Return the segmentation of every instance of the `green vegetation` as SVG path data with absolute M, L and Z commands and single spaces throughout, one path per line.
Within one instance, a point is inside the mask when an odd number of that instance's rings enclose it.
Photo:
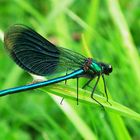
M 106 102 L 106 98 L 101 95 L 104 94 L 103 83 L 101 79 L 95 94 L 95 98 L 103 104 L 105 108 L 105 111 L 96 103 L 90 98 L 90 88 L 86 88 L 86 90 L 79 89 L 79 104 L 77 107 L 76 98 L 76 80 L 72 79 L 67 81 L 67 85 L 64 85 L 64 82 L 35 90 L 3 97 L 0 98 L 0 139 L 3 140 L 56 140 L 60 139 L 63 140 L 99 140 L 121 140 L 140 139 L 140 58 L 139 54 L 140 42 L 139 36 L 140 22 L 140 0 L 60 0 L 33 0 L 1 0 L 0 3 L 0 83 L 0 89 L 4 89 L 29 83 L 33 80 L 30 75 L 18 67 L 10 58 L 7 54 L 3 46 L 2 35 L 10 25 L 19 23 L 27 25 L 33 28 L 49 40 L 60 46 L 79 52 L 88 57 L 92 57 L 99 61 L 102 61 L 111 64 L 113 67 L 113 71 L 110 75 L 105 77 L 106 79 L 109 96 L 109 101 L 112 105 L 111 106 Z M 80 82 L 81 87 L 87 80 L 81 77 Z M 65 98 L 62 105 L 59 104 L 63 96 Z M 95 80 L 91 84 L 93 87 Z

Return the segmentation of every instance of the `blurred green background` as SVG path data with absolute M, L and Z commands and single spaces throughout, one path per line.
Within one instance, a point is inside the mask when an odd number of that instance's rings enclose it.
M 140 0 L 55 0 L 0 0 L 0 83 L 0 89 L 3 89 L 26 84 L 32 81 L 31 76 L 19 68 L 10 58 L 4 49 L 2 39 L 3 32 L 5 32 L 10 25 L 18 23 L 28 25 L 53 42 L 53 41 L 60 46 L 79 52 L 88 57 L 92 57 L 99 61 L 107 62 L 113 66 L 113 71 L 110 76 L 106 77 L 107 87 L 110 94 L 113 100 L 139 113 L 140 109 L 140 44 Z M 44 93 L 37 90 L 3 97 L 0 98 L 0 140 L 7 140 L 70 140 L 99 140 L 125 140 L 129 139 L 138 140 L 140 139 L 140 120 L 134 120 L 128 116 L 123 117 L 118 113 L 112 110 L 105 111 L 98 105 L 94 105 L 84 104 L 80 102 L 78 106 L 76 105 L 76 101 L 65 99 L 63 105 L 59 105 L 62 97 L 58 99 L 50 94 Z M 67 86 L 68 87 L 75 87 L 76 92 L 75 80 L 69 80 Z M 82 78 L 79 83 L 82 85 L 87 81 Z M 97 91 L 101 91 L 102 88 L 98 88 Z M 63 81 L 60 86 L 64 84 Z M 87 88 L 86 90 L 92 90 Z

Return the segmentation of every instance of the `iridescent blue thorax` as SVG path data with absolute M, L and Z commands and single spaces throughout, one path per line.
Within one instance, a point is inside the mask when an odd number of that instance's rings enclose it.
M 102 67 L 97 63 L 92 61 L 91 65 L 89 66 L 89 70 L 90 69 L 95 72 L 97 73 L 101 73 L 102 71 Z
M 103 74 L 110 75 L 108 74 L 112 72 L 112 66 L 101 62 L 98 62 L 94 60 L 91 58 L 87 58 L 87 59 L 84 66 L 84 69 L 88 75 L 89 72 L 91 76 L 93 73 L 94 76 L 97 75 L 95 76 Z

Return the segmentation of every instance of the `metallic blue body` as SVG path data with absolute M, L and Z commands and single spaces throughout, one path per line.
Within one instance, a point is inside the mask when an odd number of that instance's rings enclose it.
M 11 88 L 3 90 L 0 91 L 0 96 L 4 96 L 10 94 L 24 91 L 33 89 L 49 85 L 55 83 L 56 83 L 69 79 L 79 77 L 77 76 L 81 74 L 85 72 L 84 71 L 83 69 L 79 69 L 77 70 L 76 70 L 73 72 L 67 75 L 56 78 L 49 80 L 45 81 L 32 84 L 21 86 L 13 88 Z

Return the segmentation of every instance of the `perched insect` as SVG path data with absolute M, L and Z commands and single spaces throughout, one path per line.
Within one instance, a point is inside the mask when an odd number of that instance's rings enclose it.
M 3 90 L 0 91 L 0 96 L 4 96 L 4 95 L 16 93 L 41 87 L 56 83 L 69 79 L 73 78 L 77 78 L 77 104 L 78 102 L 78 78 L 82 77 L 89 78 L 89 81 L 82 87 L 84 88 L 89 85 L 90 82 L 96 77 L 98 77 L 96 83 L 93 88 L 92 90 L 91 97 L 93 99 L 100 104 L 97 100 L 94 99 L 93 95 L 97 85 L 100 78 L 101 77 L 103 78 L 104 86 L 105 93 L 108 101 L 108 97 L 106 87 L 104 76 L 105 73 L 105 75 L 109 75 L 112 71 L 112 66 L 104 63 L 102 62 L 98 62 L 95 60 L 91 58 L 87 58 L 84 56 L 80 54 L 70 50 L 56 46 L 47 40 L 32 29 L 26 26 L 22 25 L 14 25 L 9 28 L 9 30 L 5 33 L 4 42 L 5 48 L 8 52 L 13 60 L 22 68 L 26 71 L 37 75 L 46 76 L 52 75 L 61 72 L 66 72 L 69 70 L 73 71 L 72 72 L 66 75 L 45 81 L 27 85 L 16 87 Z

